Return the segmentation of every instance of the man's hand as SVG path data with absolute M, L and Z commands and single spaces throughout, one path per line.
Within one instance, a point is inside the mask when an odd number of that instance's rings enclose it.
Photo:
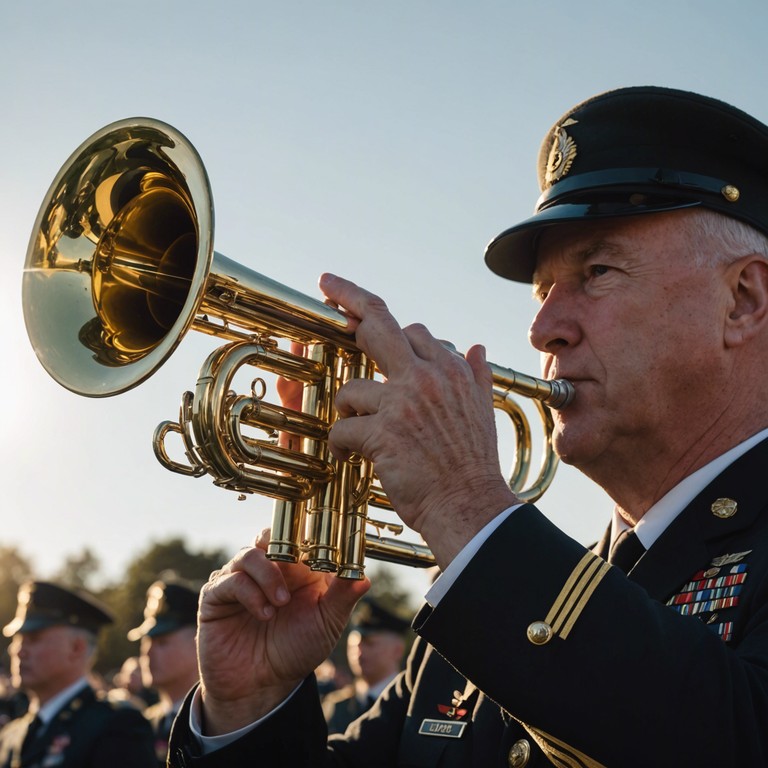
M 353 380 L 340 389 L 335 401 L 340 418 L 332 427 L 329 444 L 335 456 L 343 459 L 356 452 L 372 461 L 377 474 L 397 513 L 409 527 L 421 533 L 443 569 L 486 523 L 517 500 L 500 473 L 492 392 L 492 376 L 482 347 L 472 347 L 464 358 L 450 351 L 419 324 L 402 329 L 380 298 L 341 278 L 326 274 L 320 278 L 320 289 L 349 315 L 357 344 L 377 365 L 387 381 Z
M 265 554 L 270 531 L 264 531 L 253 547 L 244 548 L 220 570 L 213 573 L 201 592 L 199 612 L 198 647 L 206 736 L 227 733 L 251 723 L 273 710 L 328 656 L 338 640 L 356 602 L 370 587 L 369 581 L 351 581 L 312 571 L 303 564 L 282 564 L 267 560 Z

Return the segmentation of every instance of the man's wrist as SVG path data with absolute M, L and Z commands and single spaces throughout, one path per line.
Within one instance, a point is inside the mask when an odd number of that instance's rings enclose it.
M 477 493 L 473 498 L 466 497 L 463 501 L 450 503 L 450 507 L 460 511 L 451 515 L 447 514 L 445 509 L 429 518 L 432 522 L 427 522 L 423 527 L 421 533 L 433 554 L 439 567 L 444 571 L 481 530 L 506 510 L 522 502 L 518 499 L 505 484 L 500 488 Z
M 219 735 L 207 735 L 204 726 L 205 718 L 203 712 L 201 689 L 199 686 L 193 693 L 189 710 L 189 727 L 192 735 L 199 745 L 203 754 L 208 754 L 231 744 L 257 728 L 265 721 L 275 714 L 290 701 L 301 687 L 301 683 L 293 690 L 283 702 L 264 716 L 239 729 Z
M 271 714 L 290 698 L 302 681 L 295 684 L 260 690 L 258 695 L 226 700 L 218 699 L 201 684 L 200 690 L 201 696 L 200 721 L 201 735 L 206 736 L 221 736 L 255 724 Z

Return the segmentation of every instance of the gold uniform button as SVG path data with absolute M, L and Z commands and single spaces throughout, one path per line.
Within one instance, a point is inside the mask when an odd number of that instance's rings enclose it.
M 530 642 L 536 645 L 544 645 L 552 638 L 553 632 L 550 625 L 543 621 L 534 621 L 527 629 L 527 636 Z
M 737 503 L 735 500 L 728 498 L 718 498 L 712 503 L 711 508 L 712 513 L 718 518 L 725 519 L 732 517 L 737 512 Z
M 514 743 L 510 749 L 508 756 L 508 762 L 509 768 L 523 768 L 529 762 L 531 751 L 530 743 L 525 739 L 520 739 Z

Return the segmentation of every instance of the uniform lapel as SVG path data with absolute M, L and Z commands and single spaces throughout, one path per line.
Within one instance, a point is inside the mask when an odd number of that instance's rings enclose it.
M 630 574 L 630 578 L 645 588 L 653 598 L 663 601 L 696 571 L 707 566 L 713 558 L 726 553 L 728 538 L 753 524 L 768 502 L 768 485 L 754 480 L 762 476 L 768 464 L 768 440 L 756 446 L 726 469 L 690 503 L 640 560 Z M 713 503 L 719 499 L 729 499 L 737 502 L 736 511 L 729 517 L 719 517 L 712 512 Z
M 42 734 L 28 744 L 24 744 L 22 754 L 22 766 L 33 765 L 37 765 L 46 752 L 52 740 L 51 727 L 54 723 L 51 723 Z
M 71 723 L 77 716 L 82 707 L 96 699 L 93 689 L 88 686 L 80 691 L 67 701 L 48 724 L 43 732 L 35 741 L 28 751 L 24 752 L 24 764 L 38 764 L 46 754 L 53 752 L 63 755 L 57 765 L 67 765 L 66 754 L 71 740 L 73 728 Z
M 601 539 L 596 544 L 591 547 L 591 551 L 606 560 L 608 559 L 608 554 L 610 546 L 611 525 L 610 522 Z
M 26 731 L 21 746 L 22 762 L 30 755 L 35 754 L 35 750 L 36 743 L 43 737 L 39 732 L 42 727 L 42 722 L 39 716 L 28 713 L 24 718 L 26 725 Z
M 443 754 L 449 744 L 460 753 L 465 753 L 457 744 L 464 746 L 471 736 L 467 732 L 458 740 L 436 736 L 425 735 L 421 732 L 425 720 L 450 720 L 441 710 L 451 706 L 454 691 L 458 690 L 464 692 L 468 685 L 468 681 L 435 651 L 430 645 L 426 650 L 416 683 L 420 695 L 411 698 L 403 733 L 400 743 L 400 760 L 405 765 L 429 768 L 439 764 Z M 459 719 L 466 722 L 471 721 L 471 709 Z M 474 699 L 468 707 L 474 707 Z M 470 688 L 475 691 L 474 685 Z

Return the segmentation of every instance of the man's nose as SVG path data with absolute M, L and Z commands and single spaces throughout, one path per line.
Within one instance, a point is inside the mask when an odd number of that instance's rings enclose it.
M 534 348 L 543 353 L 554 354 L 563 348 L 577 343 L 580 336 L 579 326 L 576 317 L 576 304 L 570 288 L 556 284 L 551 286 L 530 326 L 528 335 L 530 343 Z

